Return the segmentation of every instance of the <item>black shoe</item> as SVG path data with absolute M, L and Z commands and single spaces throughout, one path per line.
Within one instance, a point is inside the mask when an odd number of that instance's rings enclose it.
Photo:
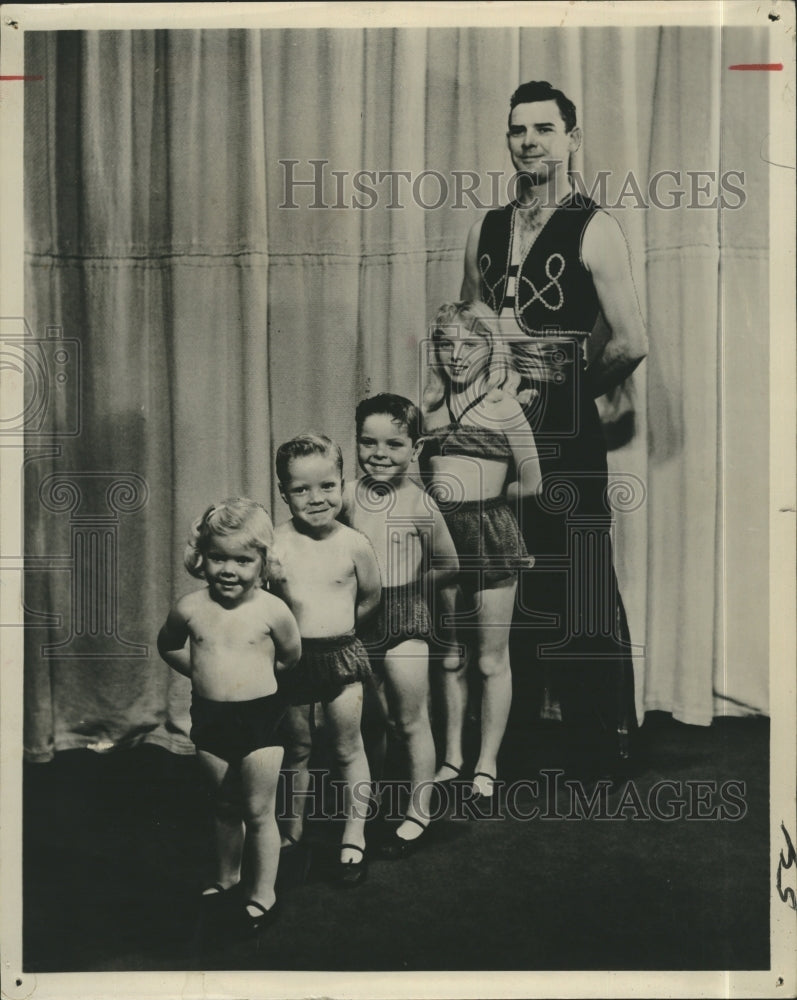
M 262 904 L 255 900 L 250 899 L 246 903 L 243 911 L 245 932 L 249 934 L 257 934 L 275 922 L 279 914 L 279 909 L 277 901 L 267 910 Z M 260 911 L 257 915 L 250 914 L 248 907 L 253 907 Z
M 435 784 L 442 785 L 446 785 L 462 777 L 462 768 L 451 764 L 447 761 L 443 761 L 440 766 L 440 769 L 447 768 L 455 773 L 449 778 L 435 779 Z
M 471 818 L 476 819 L 495 818 L 495 811 L 498 801 L 498 783 L 496 777 L 486 772 L 475 772 L 473 776 L 475 778 L 479 776 L 487 778 L 493 783 L 492 787 L 492 791 L 489 795 L 479 792 L 476 786 L 472 785 L 473 794 L 469 801 L 470 804 L 476 807 L 476 812 L 470 814 Z
M 388 860 L 398 860 L 408 857 L 418 849 L 425 837 L 429 824 L 425 824 L 413 817 L 408 816 L 404 819 L 421 827 L 423 832 L 417 837 L 411 840 L 399 837 L 396 827 L 388 839 L 379 846 L 379 857 Z
M 362 859 L 358 862 L 347 862 L 339 861 L 337 865 L 337 882 L 341 885 L 347 887 L 352 887 L 358 885 L 365 879 L 367 871 L 367 866 L 364 848 L 353 844 L 345 843 L 340 845 L 340 849 L 352 849 L 360 852 Z
M 240 893 L 240 883 L 235 883 L 229 887 L 225 887 L 220 883 L 217 882 L 205 888 L 201 894 L 200 899 L 200 904 L 203 912 L 210 914 L 223 909 L 231 903 Z
M 201 897 L 202 901 L 216 901 L 229 891 L 229 888 L 225 887 L 220 883 L 218 882 L 206 887 L 202 892 Z
M 472 801 L 480 803 L 491 803 L 496 790 L 497 777 L 486 772 L 478 771 L 473 774 L 474 779 L 478 777 L 486 777 L 492 784 L 492 789 L 491 794 L 487 795 L 478 791 L 475 784 L 473 786 L 474 794 Z

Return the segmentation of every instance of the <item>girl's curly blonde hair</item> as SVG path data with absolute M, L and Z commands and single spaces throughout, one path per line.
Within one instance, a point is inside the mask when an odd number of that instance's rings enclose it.
M 256 549 L 261 556 L 261 581 L 266 583 L 268 556 L 273 543 L 274 533 L 271 518 L 263 505 L 248 498 L 232 497 L 212 505 L 191 525 L 191 533 L 184 552 L 184 564 L 190 575 L 204 579 L 204 558 L 214 537 L 240 535 L 246 544 Z

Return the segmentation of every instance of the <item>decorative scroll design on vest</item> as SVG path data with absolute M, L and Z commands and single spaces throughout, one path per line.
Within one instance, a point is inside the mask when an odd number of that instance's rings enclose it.
M 500 313 L 501 307 L 505 293 L 506 281 L 506 274 L 502 275 L 493 285 L 486 279 L 492 265 L 492 259 L 488 253 L 483 253 L 479 259 L 479 267 L 482 286 L 483 300 L 496 314 Z M 500 288 L 500 294 L 495 291 Z
M 550 281 L 540 289 L 528 278 L 522 272 L 522 265 L 519 270 L 518 277 L 519 285 L 515 300 L 518 304 L 518 310 L 521 315 L 537 300 L 550 311 L 557 311 L 561 309 L 564 303 L 564 295 L 559 280 L 562 276 L 566 266 L 564 257 L 557 252 L 552 254 L 546 259 L 545 274 Z M 519 303 L 519 295 L 520 285 L 528 286 L 531 291 L 531 297 L 521 307 Z M 555 289 L 550 302 L 545 297 L 550 289 Z M 559 267 L 555 274 L 552 269 L 555 264 Z

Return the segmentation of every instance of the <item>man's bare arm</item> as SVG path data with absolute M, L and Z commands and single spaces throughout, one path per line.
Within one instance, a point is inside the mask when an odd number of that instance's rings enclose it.
M 582 260 L 591 273 L 603 315 L 608 326 L 602 349 L 590 362 L 587 372 L 591 384 L 593 396 L 597 397 L 609 391 L 627 378 L 647 355 L 648 347 L 647 335 L 632 276 L 628 246 L 616 220 L 604 212 L 597 212 L 583 233 Z

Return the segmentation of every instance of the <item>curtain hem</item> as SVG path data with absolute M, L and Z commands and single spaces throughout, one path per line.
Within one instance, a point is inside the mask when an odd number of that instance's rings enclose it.
M 145 744 L 159 747 L 176 755 L 187 756 L 195 754 L 195 747 L 188 738 L 176 736 L 172 737 L 150 733 L 114 742 L 93 741 L 89 738 L 76 739 L 68 738 L 58 740 L 54 746 L 45 750 L 24 749 L 23 760 L 28 763 L 50 763 L 58 753 L 74 750 L 89 750 L 100 755 L 105 755 L 134 748 Z

